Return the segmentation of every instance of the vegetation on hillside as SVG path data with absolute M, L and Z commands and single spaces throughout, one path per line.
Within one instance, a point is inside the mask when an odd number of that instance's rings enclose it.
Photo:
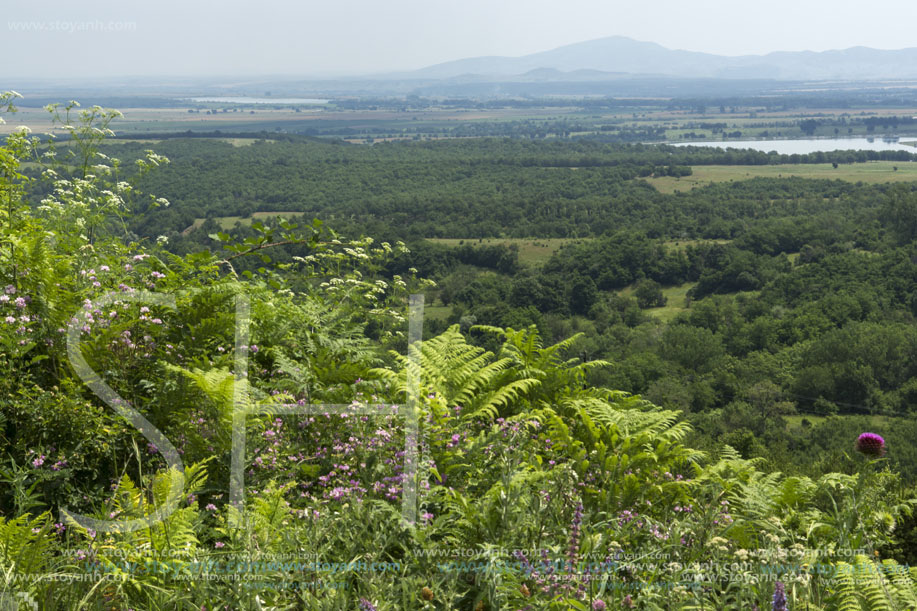
M 728 246 L 701 245 L 675 251 L 637 233 L 568 247 L 532 276 L 504 249 L 460 249 L 439 260 L 443 271 L 490 266 L 474 288 L 452 286 L 454 301 L 484 307 L 508 288 L 521 309 L 560 317 L 554 323 L 481 325 L 466 319 L 417 340 L 417 294 L 432 290 L 403 244 L 340 236 L 321 222 L 268 221 L 235 233 L 214 232 L 210 250 L 170 253 L 168 240 L 143 239 L 131 228 L 170 202 L 143 189 L 168 162 L 153 152 L 140 157 L 140 177 L 98 150 L 109 112 L 70 108 L 70 146 L 50 150 L 20 129 L 0 149 L 0 359 L 7 374 L 0 379 L 0 601 L 33 601 L 41 609 L 749 609 L 781 604 L 808 609 L 909 609 L 917 598 L 912 512 L 915 488 L 889 465 L 908 450 L 906 440 L 839 432 L 846 460 L 821 473 L 783 473 L 730 445 L 697 449 L 679 400 L 627 392 L 621 372 L 671 368 L 689 384 L 714 386 L 729 375 L 749 407 L 771 417 L 780 386 L 744 387 L 738 373 L 756 351 L 760 370 L 791 371 L 786 350 L 815 371 L 792 382 L 800 393 L 816 387 L 828 402 L 853 391 L 859 401 L 901 402 L 914 342 L 899 292 L 910 290 L 897 273 L 881 284 L 873 274 L 911 264 L 907 231 L 874 254 L 812 243 L 805 264 L 796 267 L 749 231 Z M 690 313 L 666 327 L 652 325 L 630 301 L 610 293 L 640 279 L 667 284 L 696 278 Z M 628 334 L 656 351 L 643 362 L 594 359 L 589 342 Z M 826 307 L 835 285 L 860 274 L 863 288 Z M 853 349 L 869 360 L 845 372 L 843 388 L 828 383 Z M 605 325 L 602 332 L 553 339 L 561 325 Z M 42 163 L 45 186 L 32 185 L 21 168 L 25 161 Z M 893 220 L 910 213 L 908 194 L 882 208 Z M 794 194 L 835 188 L 801 181 L 785 185 Z M 778 307 L 793 324 L 766 326 Z M 856 209 L 838 187 L 841 208 Z

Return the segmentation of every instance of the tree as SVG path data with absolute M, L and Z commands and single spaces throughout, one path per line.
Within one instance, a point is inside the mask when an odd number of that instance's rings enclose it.
M 653 307 L 661 307 L 665 305 L 667 301 L 666 297 L 663 295 L 661 287 L 658 283 L 650 279 L 642 279 L 636 285 L 634 294 L 641 309 L 645 309 Z
M 571 289 L 570 302 L 571 311 L 575 314 L 585 315 L 596 301 L 597 295 L 597 290 L 595 282 L 589 277 L 584 277 L 580 276 L 574 282 Z
M 907 243 L 917 238 L 917 195 L 907 187 L 899 185 L 887 191 L 885 200 L 880 212 L 880 217 L 884 223 L 896 237 L 899 243 Z
M 803 133 L 809 136 L 813 136 L 818 126 L 818 121 L 814 119 L 808 119 L 799 122 L 799 126 Z

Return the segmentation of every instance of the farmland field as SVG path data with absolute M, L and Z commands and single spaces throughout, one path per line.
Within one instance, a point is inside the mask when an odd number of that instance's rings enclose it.
M 746 180 L 757 177 L 779 178 L 790 177 L 837 180 L 852 182 L 879 183 L 912 181 L 917 180 L 917 163 L 908 162 L 872 161 L 867 163 L 842 164 L 835 168 L 830 164 L 804 164 L 747 166 L 736 165 L 732 166 L 716 165 L 692 167 L 693 175 L 685 177 L 657 177 L 645 179 L 659 191 L 665 193 L 683 192 L 712 183 Z
M 556 252 L 567 243 L 582 241 L 578 239 L 564 238 L 495 238 L 473 239 L 441 238 L 433 238 L 428 241 L 451 246 L 458 246 L 464 244 L 483 246 L 506 245 L 516 245 L 519 250 L 519 260 L 523 265 L 539 266 L 543 264 Z
M 238 223 L 244 226 L 250 225 L 254 220 L 280 217 L 289 218 L 295 216 L 299 216 L 303 213 L 284 211 L 269 211 L 267 212 L 256 212 L 247 217 L 237 216 L 231 216 L 217 217 L 214 219 L 220 226 L 224 230 L 228 230 L 234 227 Z M 185 234 L 201 226 L 207 220 L 204 218 L 197 218 L 193 224 L 184 230 Z

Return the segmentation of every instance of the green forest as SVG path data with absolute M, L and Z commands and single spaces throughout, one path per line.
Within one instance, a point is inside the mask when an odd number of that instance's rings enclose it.
M 71 104 L 48 107 L 66 138 L 48 139 L 18 128 L 0 146 L 0 554 L 0 604 L 30 604 L 39 609 L 446 610 L 917 609 L 917 424 L 917 184 L 781 178 L 736 179 L 662 194 L 647 179 L 690 176 L 696 166 L 915 163 L 909 152 L 839 152 L 794 156 L 664 145 L 487 138 L 357 145 L 300 136 L 259 137 L 245 147 L 214 138 L 164 138 L 154 144 L 113 139 L 120 112 Z M 0 94 L 7 121 L 15 120 L 16 93 Z

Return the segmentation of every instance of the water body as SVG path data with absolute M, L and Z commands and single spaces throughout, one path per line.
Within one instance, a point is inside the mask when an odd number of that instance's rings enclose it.
M 871 138 L 864 137 L 856 138 L 778 140 L 715 141 L 703 142 L 687 142 L 671 143 L 675 146 L 704 146 L 720 148 L 750 149 L 766 152 L 775 151 L 779 154 L 805 154 L 817 152 L 828 152 L 842 150 L 868 150 L 875 151 L 902 150 L 917 154 L 917 147 L 901 143 L 917 141 L 917 136 L 905 136 L 900 139 L 879 137 Z
M 261 104 L 282 105 L 301 104 L 316 105 L 327 104 L 331 100 L 323 99 L 301 98 L 270 98 L 266 97 L 262 98 L 254 97 L 196 97 L 190 99 L 190 101 L 202 103 L 218 103 L 241 104 Z

